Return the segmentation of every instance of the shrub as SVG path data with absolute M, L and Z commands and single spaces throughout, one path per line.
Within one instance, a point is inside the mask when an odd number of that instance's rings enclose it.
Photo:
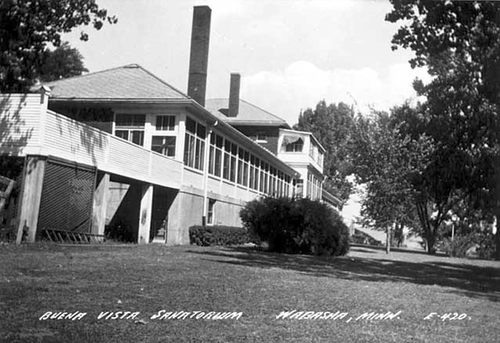
M 297 253 L 301 252 L 300 243 L 298 242 L 297 223 L 298 220 L 296 211 L 294 211 L 294 200 L 290 198 L 279 198 L 265 197 L 260 199 L 256 199 L 247 203 L 240 212 L 240 217 L 246 228 L 260 240 L 268 243 L 270 251 L 292 253 Z
M 439 243 L 438 247 L 449 256 L 454 257 L 465 257 L 468 255 L 475 255 L 480 258 L 485 259 L 492 259 L 494 255 L 495 249 L 494 235 L 490 232 L 484 231 L 479 232 L 472 232 L 468 234 L 455 236 L 453 240 L 449 237 L 442 239 Z
M 472 239 L 471 235 L 464 235 L 462 236 L 455 236 L 453 240 L 450 238 L 445 238 L 440 241 L 437 248 L 438 250 L 442 250 L 445 254 L 451 257 L 466 257 L 467 253 L 475 244 L 474 240 Z
M 479 258 L 484 259 L 493 259 L 496 249 L 496 245 L 495 241 L 494 234 L 490 232 L 481 232 L 477 237 L 477 254 Z
M 320 255 L 345 255 L 349 249 L 349 230 L 338 213 L 327 205 L 319 202 L 308 199 L 276 198 L 267 197 L 250 201 L 240 212 L 240 216 L 244 225 L 250 232 L 254 232 L 262 241 L 268 242 L 270 251 L 284 253 L 300 253 Z
M 190 244 L 195 244 L 201 246 L 208 246 L 219 245 L 223 246 L 232 245 L 237 245 L 247 243 L 251 241 L 250 236 L 246 229 L 240 227 L 220 226 L 193 226 L 189 228 Z

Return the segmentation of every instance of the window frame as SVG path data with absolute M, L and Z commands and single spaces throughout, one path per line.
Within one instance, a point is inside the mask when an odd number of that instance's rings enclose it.
M 206 135 L 207 131 L 206 127 L 190 117 L 186 116 L 186 130 L 185 134 L 184 155 L 183 161 L 185 166 L 196 169 L 202 171 L 204 170 L 205 149 L 206 139 Z
M 154 135 L 154 133 L 151 137 L 151 150 L 168 157 L 174 157 L 176 156 L 177 138 L 175 135 Z M 171 139 L 173 139 L 173 150 L 173 154 L 169 154 L 167 153 L 172 150 L 168 149 L 172 147 L 172 145 L 167 145 L 164 140 L 163 143 L 160 147 L 163 149 L 167 149 L 168 150 L 159 151 L 154 150 L 153 148 L 155 138 Z
M 158 132 L 172 132 L 176 131 L 177 119 L 177 115 L 173 114 L 162 114 L 160 115 L 156 115 L 154 129 Z M 163 125 L 165 120 L 168 122 L 167 125 Z
M 114 119 L 114 130 L 113 135 L 137 145 L 144 147 L 145 137 L 146 114 L 140 114 L 116 113 Z M 137 135 L 139 136 L 138 141 L 137 140 Z

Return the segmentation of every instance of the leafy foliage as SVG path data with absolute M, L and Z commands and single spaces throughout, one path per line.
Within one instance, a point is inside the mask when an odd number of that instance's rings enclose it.
M 294 239 L 300 235 L 299 228 L 299 223 L 300 219 L 294 210 L 295 200 L 291 198 L 283 197 L 279 198 L 267 197 L 259 199 L 255 199 L 247 203 L 240 212 L 240 217 L 245 227 L 256 235 L 262 241 L 268 242 L 270 251 L 293 253 L 299 252 Z
M 356 134 L 352 136 L 351 155 L 353 167 L 357 182 L 365 186 L 365 196 L 362 200 L 361 214 L 365 219 L 365 223 L 376 228 L 384 228 L 388 230 L 394 225 L 401 230 L 404 225 L 419 231 L 417 204 L 416 199 L 423 197 L 419 181 L 428 169 L 431 162 L 431 158 L 434 148 L 432 140 L 424 135 L 416 135 L 414 139 L 409 133 L 404 131 L 411 129 L 393 121 L 396 116 L 390 116 L 384 112 L 374 112 L 371 117 L 357 116 L 355 130 Z M 419 233 L 432 243 L 435 234 L 434 230 L 425 230 Z M 428 216 L 419 219 L 427 220 Z M 425 198 L 426 202 L 433 199 Z M 394 108 L 393 112 L 399 110 Z
M 83 63 L 83 57 L 77 49 L 71 48 L 67 42 L 65 42 L 53 51 L 49 50 L 45 50 L 42 63 L 39 74 L 40 81 L 46 82 L 80 75 L 85 72 L 88 72 Z
M 312 132 L 326 151 L 324 162 L 324 173 L 326 177 L 326 181 L 323 186 L 327 190 L 338 197 L 345 203 L 352 192 L 352 184 L 346 179 L 351 171 L 351 164 L 348 157 L 348 145 L 354 123 L 354 113 L 353 108 L 344 103 L 332 104 L 327 106 L 324 100 L 318 103 L 315 109 L 308 109 L 301 113 L 298 119 L 298 122 L 293 129 Z
M 117 18 L 108 16 L 106 10 L 99 7 L 94 0 L 5 0 L 0 2 L 0 92 L 27 92 L 39 74 L 47 44 L 51 44 L 57 48 L 61 43 L 61 34 L 69 32 L 78 26 L 91 24 L 98 31 L 106 21 L 111 24 L 117 22 Z M 88 34 L 82 31 L 80 38 L 84 41 L 88 40 Z
M 474 238 L 474 234 L 470 234 L 468 235 L 458 236 L 453 239 L 449 238 L 445 238 L 438 243 L 438 248 L 449 256 L 452 257 L 466 257 L 471 249 L 475 246 Z
M 434 158 L 436 169 L 432 179 L 427 180 L 429 192 L 444 195 L 453 189 L 459 189 L 467 194 L 470 207 L 486 209 L 500 217 L 500 161 L 500 2 L 486 2 L 391 0 L 394 8 L 385 18 L 389 21 L 394 22 L 403 21 L 404 23 L 393 38 L 393 49 L 400 47 L 412 49 L 417 56 L 409 62 L 414 66 L 426 66 L 434 79 L 426 85 L 419 81 L 415 82 L 415 89 L 422 95 L 426 96 L 427 100 L 422 109 L 429 123 L 427 133 L 435 139 L 438 149 Z M 500 230 L 497 230 L 497 258 L 500 258 Z
M 245 227 L 256 234 L 263 241 L 268 242 L 270 251 L 282 253 L 299 253 L 319 255 L 345 255 L 349 249 L 349 230 L 338 213 L 327 205 L 310 199 L 276 198 L 267 197 L 250 201 L 239 213 Z
M 438 248 L 449 256 L 454 257 L 459 257 L 476 256 L 483 259 L 492 259 L 494 256 L 495 247 L 493 233 L 486 231 L 476 231 L 456 236 L 452 239 L 451 237 L 446 237 L 440 240 L 438 244 Z
M 246 229 L 240 227 L 218 226 L 193 226 L 189 228 L 190 244 L 195 244 L 201 246 L 211 246 L 216 245 L 220 246 L 237 245 L 243 244 L 251 242 L 251 238 Z

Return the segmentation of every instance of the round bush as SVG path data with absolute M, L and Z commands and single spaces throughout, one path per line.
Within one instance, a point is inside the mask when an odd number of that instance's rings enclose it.
M 265 197 L 248 202 L 241 211 L 240 216 L 244 225 L 249 231 L 253 232 L 263 241 L 268 242 L 270 251 L 284 253 L 299 253 L 319 255 L 345 255 L 349 249 L 349 228 L 344 224 L 340 215 L 334 209 L 323 203 L 307 199 L 296 199 L 284 197 L 278 198 Z

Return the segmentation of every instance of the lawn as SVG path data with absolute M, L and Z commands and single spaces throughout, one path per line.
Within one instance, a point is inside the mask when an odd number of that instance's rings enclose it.
M 21 245 L 0 245 L 0 341 L 7 342 L 366 342 L 500 342 L 500 266 L 499 262 L 447 258 L 414 252 L 394 252 L 387 256 L 382 250 L 365 247 L 352 247 L 348 256 L 335 258 L 271 254 L 245 247 L 231 248 L 184 246 L 139 245 L 98 247 L 86 246 L 66 247 L 42 244 Z M 58 313 L 66 312 L 65 319 L 50 319 L 47 312 Z M 234 314 L 232 319 L 205 319 L 216 316 L 224 317 L 224 312 Z M 168 312 L 175 312 L 181 319 L 168 319 Z M 291 312 L 285 320 L 283 312 Z

